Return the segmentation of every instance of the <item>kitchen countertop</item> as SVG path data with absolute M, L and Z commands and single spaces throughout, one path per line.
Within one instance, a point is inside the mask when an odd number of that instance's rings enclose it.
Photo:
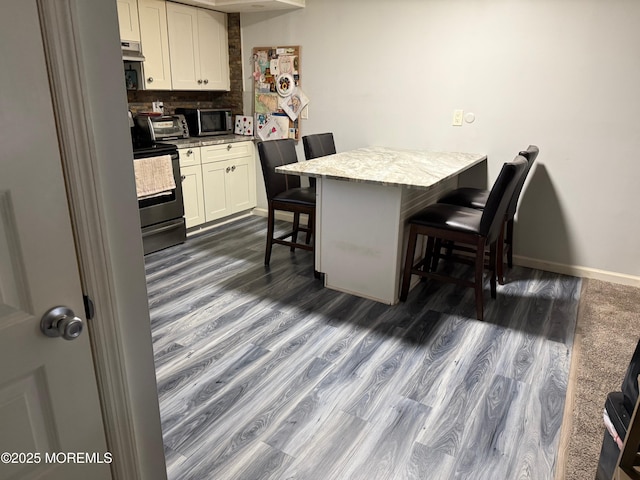
M 246 136 L 230 134 L 231 135 L 227 135 L 196 137 L 189 137 L 189 138 L 166 141 L 164 143 L 170 143 L 175 145 L 179 148 L 190 148 L 214 145 L 249 141 L 253 141 L 255 139 L 251 136 Z
M 339 180 L 423 189 L 429 188 L 487 159 L 485 154 L 454 152 L 436 152 L 379 147 L 370 147 L 358 149 L 278 167 L 275 171 L 282 173 Z

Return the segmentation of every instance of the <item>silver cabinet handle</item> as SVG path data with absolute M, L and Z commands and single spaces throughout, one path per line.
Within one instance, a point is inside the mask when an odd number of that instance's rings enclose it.
M 204 84 L 208 84 L 208 79 L 205 79 L 204 82 Z
M 231 168 L 232 173 L 234 170 L 235 172 L 236 167 L 234 164 Z
M 185 175 L 181 175 L 181 179 L 183 182 L 186 178 L 186 176 Z
M 229 173 L 231 169 L 230 167 L 227 167 L 226 170 L 227 173 Z
M 67 307 L 62 306 L 58 306 L 51 309 L 44 314 L 41 320 L 41 330 L 47 337 L 61 337 L 67 340 L 72 340 L 78 337 L 83 332 L 83 323 L 81 319 L 76 316 L 72 310 Z
M 227 150 L 230 150 L 232 147 L 232 145 L 230 144 L 227 145 Z
M 198 84 L 202 84 L 203 82 L 200 78 L 197 82 Z
M 153 77 L 149 77 L 147 81 L 149 82 L 147 83 L 152 83 L 153 81 Z
M 187 155 L 191 155 L 193 154 L 193 150 L 189 149 L 186 153 Z

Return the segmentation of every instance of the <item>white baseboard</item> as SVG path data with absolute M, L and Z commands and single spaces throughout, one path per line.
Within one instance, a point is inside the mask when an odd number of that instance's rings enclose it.
M 239 214 L 228 217 L 221 220 L 215 221 L 208 223 L 203 224 L 195 227 L 190 227 L 187 231 L 186 236 L 188 237 L 203 233 L 220 226 L 230 223 L 232 223 L 238 220 L 252 215 L 252 211 L 247 211 Z
M 590 278 L 618 284 L 640 287 L 640 276 L 636 276 L 581 266 L 569 265 L 526 257 L 515 255 L 513 258 L 514 264 L 526 267 L 584 278 Z M 276 212 L 276 218 L 282 220 L 289 221 L 293 221 L 293 215 L 288 212 Z M 266 217 L 268 213 L 267 209 L 255 208 L 252 214 Z
M 640 277 L 626 274 L 585 267 L 581 266 L 569 265 L 514 255 L 513 260 L 515 264 L 526 267 L 563 274 L 586 278 L 595 279 L 618 284 L 640 287 Z

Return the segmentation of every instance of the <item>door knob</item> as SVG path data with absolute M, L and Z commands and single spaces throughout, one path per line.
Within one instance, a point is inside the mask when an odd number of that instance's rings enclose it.
M 198 85 L 199 84 L 202 84 L 203 83 L 202 79 L 201 79 L 197 80 Z
M 153 81 L 153 77 L 149 77 L 147 81 L 149 82 L 147 83 L 152 83 Z
M 73 311 L 67 307 L 61 306 L 57 306 L 46 312 L 42 317 L 40 326 L 42 331 L 46 336 L 53 337 L 62 337 L 67 340 L 72 340 L 78 337 L 83 332 L 83 322 L 81 318 L 76 317 Z
M 204 82 L 204 84 L 208 84 L 209 83 L 208 79 L 205 79 Z

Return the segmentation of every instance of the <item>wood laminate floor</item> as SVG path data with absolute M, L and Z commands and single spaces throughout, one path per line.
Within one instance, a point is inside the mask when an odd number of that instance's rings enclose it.
M 577 278 L 517 267 L 508 272 L 508 284 L 498 288 L 498 300 L 490 300 L 487 285 L 484 323 L 474 319 L 473 291 L 451 285 L 422 282 L 410 294 L 407 302 L 393 307 L 326 289 L 313 277 L 311 253 L 274 245 L 270 269 L 263 266 L 266 218 L 250 217 L 189 239 L 186 243 L 145 257 L 160 406 L 169 479 L 179 480 L 281 480 L 492 479 L 552 479 L 555 468 L 580 286 Z

